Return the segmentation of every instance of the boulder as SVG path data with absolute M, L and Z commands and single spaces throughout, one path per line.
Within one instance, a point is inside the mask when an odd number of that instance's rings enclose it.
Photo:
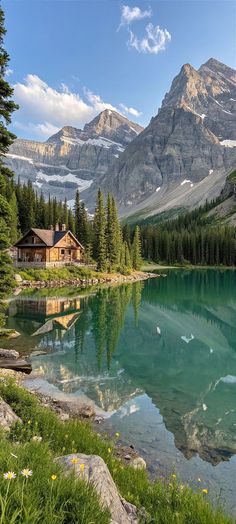
M 23 372 L 27 374 L 30 374 L 32 370 L 32 367 L 30 363 L 25 360 L 20 360 L 14 359 L 16 360 L 4 359 L 0 359 L 0 368 L 7 369 L 11 369 L 11 370 Z
M 147 466 L 145 461 L 142 457 L 138 456 L 136 457 L 132 460 L 130 465 L 136 469 L 146 469 Z
M 17 422 L 21 422 L 21 420 L 14 412 L 8 404 L 0 397 L 0 427 L 4 429 L 6 431 L 10 431 L 11 426 Z
M 0 348 L 0 359 L 4 358 L 5 359 L 9 359 L 14 360 L 19 358 L 19 353 L 17 351 L 13 350 L 9 350 Z
M 19 284 L 23 282 L 23 280 L 20 274 L 15 274 L 15 281 Z
M 57 462 L 61 463 L 65 468 L 67 472 L 74 471 L 76 476 L 92 484 L 99 496 L 102 505 L 110 510 L 111 518 L 111 524 L 138 524 L 137 511 L 136 507 L 124 500 L 120 495 L 108 469 L 104 461 L 101 457 L 94 455 L 74 454 L 57 458 Z M 71 463 L 71 459 L 75 458 L 79 461 L 75 464 Z M 83 464 L 83 468 L 81 468 L 81 464 Z

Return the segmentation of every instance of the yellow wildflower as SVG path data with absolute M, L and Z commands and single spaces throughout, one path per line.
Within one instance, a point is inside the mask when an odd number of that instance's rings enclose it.
M 76 457 L 74 457 L 70 459 L 71 464 L 75 464 L 74 465 L 78 463 L 79 461 L 80 460 Z
M 27 424 L 28 423 L 29 426 L 31 424 L 31 420 L 28 420 Z
M 176 479 L 174 478 L 176 478 L 176 474 L 172 474 L 172 476 L 171 474 L 172 478 Z
M 57 479 L 57 475 L 53 474 L 52 476 L 51 474 L 51 480 L 54 481 Z
M 109 446 L 108 451 L 108 453 L 111 453 L 111 448 Z
M 85 468 L 85 464 L 81 463 L 83 464 L 80 464 L 80 470 L 83 472 Z
M 120 435 L 119 432 L 116 432 L 115 436 L 116 436 L 118 439 Z
M 203 490 L 202 488 L 202 493 L 207 494 L 208 494 L 208 489 L 204 488 Z

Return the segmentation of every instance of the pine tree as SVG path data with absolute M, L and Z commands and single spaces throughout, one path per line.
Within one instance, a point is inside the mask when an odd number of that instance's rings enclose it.
M 132 247 L 132 259 L 133 267 L 135 270 L 139 270 L 140 269 L 142 264 L 141 249 L 140 229 L 139 226 L 136 226 L 135 229 L 134 237 Z
M 98 192 L 94 218 L 94 244 L 93 249 L 94 257 L 97 262 L 97 269 L 100 271 L 105 271 L 107 266 L 106 251 L 106 217 L 105 212 L 103 194 L 99 188 Z
M 126 269 L 130 270 L 132 265 L 131 262 L 130 250 L 127 242 L 125 240 L 124 245 L 124 264 Z
M 76 193 L 74 210 L 75 224 L 75 234 L 78 239 L 79 241 L 80 239 L 81 221 L 81 211 L 80 194 L 78 190 L 77 189 Z
M 8 131 L 6 125 L 11 122 L 11 113 L 19 107 L 11 100 L 13 90 L 5 78 L 6 68 L 8 64 L 9 57 L 3 46 L 3 41 L 6 31 L 4 25 L 4 13 L 1 7 L 0 9 L 0 295 L 2 295 L 10 289 L 12 280 L 12 266 L 10 257 L 8 254 L 7 250 L 10 244 L 10 229 L 11 215 L 12 211 L 10 205 L 7 201 L 4 191 L 6 187 L 6 181 L 14 174 L 3 164 L 3 156 L 7 153 L 8 149 L 15 137 L 12 133 Z
M 114 265 L 119 264 L 120 264 L 121 255 L 122 241 L 122 234 L 120 225 L 118 217 L 118 213 L 116 203 L 114 198 L 112 195 L 111 200 L 112 221 L 112 222 L 114 230 L 113 245 L 113 260 Z
M 18 216 L 18 208 L 16 196 L 15 192 L 13 192 L 11 197 L 9 201 L 11 211 L 11 215 L 10 219 L 11 221 L 10 236 L 11 244 L 15 244 L 19 236 L 18 225 L 19 227 Z

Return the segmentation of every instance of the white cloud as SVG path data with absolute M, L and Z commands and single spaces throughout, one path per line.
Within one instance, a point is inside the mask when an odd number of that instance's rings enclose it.
M 24 131 L 29 137 L 39 139 L 45 139 L 56 132 L 65 125 L 69 125 L 81 128 L 98 114 L 106 109 L 114 110 L 119 112 L 117 108 L 111 104 L 104 102 L 100 96 L 85 88 L 82 98 L 79 93 L 71 92 L 66 84 L 62 83 L 57 91 L 36 75 L 28 74 L 23 82 L 19 82 L 14 85 L 14 100 L 19 104 L 20 108 L 16 113 L 16 120 L 12 123 L 16 130 Z M 120 104 L 123 112 L 138 116 L 141 114 L 136 109 Z
M 14 85 L 14 100 L 19 104 L 20 109 L 16 114 L 16 121 L 12 123 L 16 129 L 20 129 L 31 134 L 38 138 L 44 138 L 49 136 L 65 125 L 71 125 L 77 127 L 82 127 L 96 116 L 101 111 L 106 109 L 117 110 L 114 106 L 103 101 L 100 96 L 95 94 L 89 90 L 85 90 L 83 99 L 78 93 L 71 92 L 67 85 L 61 84 L 59 90 L 54 89 L 36 75 L 28 74 L 23 82 L 19 82 Z
M 60 130 L 60 127 L 57 127 L 52 124 L 48 122 L 46 122 L 39 124 L 35 124 L 31 122 L 25 124 L 18 121 L 14 121 L 14 127 L 19 130 L 24 131 L 32 135 L 40 136 L 41 138 L 45 138 L 45 139 L 52 135 L 56 133 Z
M 122 26 L 126 26 L 129 25 L 135 21 L 136 21 L 149 17 L 151 17 L 152 13 L 151 9 L 150 8 L 142 11 L 139 7 L 130 7 L 126 5 L 123 5 L 122 7 L 121 20 L 119 28 Z
M 142 112 L 141 112 L 136 109 L 132 107 L 128 107 L 121 103 L 118 105 L 121 107 L 122 111 L 136 117 L 138 117 L 142 115 Z
M 95 94 L 91 91 L 89 90 L 85 90 L 85 95 L 88 101 L 95 110 L 96 112 L 100 112 L 106 109 L 115 110 L 113 111 L 118 111 L 117 108 L 112 105 L 108 103 L 103 102 L 103 101 L 100 96 Z
M 6 68 L 5 75 L 7 77 L 13 74 L 14 73 L 13 69 L 8 68 L 7 70 Z
M 145 27 L 146 32 L 146 36 L 140 39 L 129 29 L 130 38 L 128 42 L 128 45 L 134 48 L 139 52 L 145 53 L 156 54 L 166 49 L 166 45 L 171 41 L 171 34 L 165 29 L 160 29 L 159 25 L 155 26 L 151 22 Z

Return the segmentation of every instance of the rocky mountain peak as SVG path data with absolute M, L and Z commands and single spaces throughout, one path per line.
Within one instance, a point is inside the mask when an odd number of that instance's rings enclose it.
M 57 142 L 63 139 L 64 138 L 66 138 L 71 139 L 69 138 L 75 139 L 79 137 L 79 135 L 83 132 L 79 129 L 71 126 L 64 126 L 62 129 L 55 134 L 48 138 L 47 142 Z
M 207 91 L 202 78 L 198 71 L 194 67 L 189 64 L 184 64 L 181 69 L 179 74 L 175 77 L 172 83 L 170 91 L 166 94 L 162 104 L 162 108 L 167 107 L 177 108 L 180 107 L 185 107 L 186 109 L 193 108 L 194 111 L 198 111 L 201 104 L 199 98 L 206 97 L 207 95 Z
M 144 129 L 140 125 L 130 121 L 125 117 L 119 113 L 113 110 L 106 109 L 98 115 L 89 123 L 84 126 L 84 132 L 92 137 L 98 136 L 102 136 L 109 139 L 119 142 L 124 143 L 128 143 Z
M 226 79 L 230 80 L 236 83 L 236 71 L 230 67 L 226 65 L 214 58 L 211 58 L 199 68 L 199 74 L 203 74 L 201 73 L 207 70 L 213 72 L 214 72 L 220 76 L 222 76 Z

